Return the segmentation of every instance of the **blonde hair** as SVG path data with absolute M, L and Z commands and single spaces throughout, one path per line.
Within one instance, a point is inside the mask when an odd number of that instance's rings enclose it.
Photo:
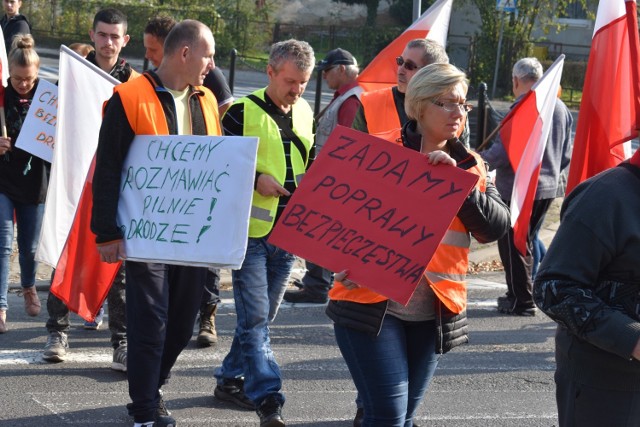
M 82 56 L 85 57 L 91 52 L 95 50 L 93 46 L 89 44 L 85 43 L 73 43 L 68 46 L 69 48 L 77 53 Z
M 417 120 L 425 107 L 425 104 L 454 89 L 459 85 L 463 87 L 465 94 L 468 88 L 468 81 L 465 73 L 453 65 L 446 63 L 433 63 L 419 70 L 411 79 L 407 87 L 405 99 L 405 110 L 409 119 Z
M 19 33 L 13 37 L 11 50 L 8 56 L 9 69 L 13 64 L 21 67 L 27 67 L 33 65 L 39 68 L 40 64 L 40 59 L 35 49 L 35 42 L 32 35 Z

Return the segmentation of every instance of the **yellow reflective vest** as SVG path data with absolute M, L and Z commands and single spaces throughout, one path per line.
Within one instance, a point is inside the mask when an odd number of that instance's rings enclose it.
M 287 166 L 283 143 L 278 125 L 260 106 L 246 96 L 235 102 L 244 104 L 244 136 L 259 136 L 256 172 L 270 174 L 283 186 L 285 181 Z M 314 139 L 313 128 L 313 112 L 307 101 L 301 98 L 292 106 L 293 131 L 304 144 L 305 153 L 300 152 L 296 144 L 291 143 L 290 159 L 297 188 L 306 170 Z M 249 237 L 258 238 L 266 236 L 271 230 L 274 224 L 278 206 L 278 198 L 271 196 L 262 196 L 254 189 L 249 227 Z M 265 87 L 253 93 L 258 99 L 265 100 Z

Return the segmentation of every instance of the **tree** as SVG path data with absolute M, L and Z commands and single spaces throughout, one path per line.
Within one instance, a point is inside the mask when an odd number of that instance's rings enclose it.
M 496 0 L 466 0 L 477 7 L 481 21 L 480 31 L 475 38 L 474 53 L 470 67 L 473 81 L 478 82 L 482 81 L 489 82 L 493 80 L 499 36 L 500 19 L 503 19 L 503 36 L 500 63 L 498 71 L 498 87 L 504 93 L 509 89 L 508 85 L 511 80 L 511 67 L 520 58 L 532 55 L 532 50 L 535 42 L 544 39 L 532 40 L 531 35 L 535 26 L 548 32 L 552 28 L 559 29 L 563 27 L 557 21 L 557 17 L 567 17 L 567 11 L 577 7 L 586 11 L 596 11 L 597 0 L 517 0 L 517 13 L 506 13 L 502 14 L 496 11 Z M 587 12 L 586 16 L 593 17 L 593 12 Z
M 375 27 L 376 23 L 378 6 L 379 6 L 380 0 L 331 0 L 338 3 L 343 3 L 351 5 L 357 5 L 361 4 L 366 5 L 367 10 L 367 14 L 366 25 L 370 27 Z

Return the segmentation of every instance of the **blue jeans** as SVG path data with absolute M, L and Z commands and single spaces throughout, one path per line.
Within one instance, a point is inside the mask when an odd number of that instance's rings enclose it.
M 334 324 L 335 337 L 343 357 L 348 367 L 358 392 L 358 398 L 364 409 L 363 427 L 386 426 L 409 427 L 413 425 L 413 418 L 418 407 L 434 374 L 440 355 L 435 353 L 436 333 L 435 321 L 411 322 L 403 321 L 391 315 L 386 315 L 379 335 L 374 337 L 369 334 Z
M 232 277 L 237 323 L 231 349 L 223 361 L 222 366 L 216 369 L 215 375 L 220 385 L 227 379 L 244 378 L 244 394 L 258 406 L 268 396 L 273 396 L 283 404 L 285 397 L 281 392 L 282 382 L 280 370 L 270 346 L 269 323 L 274 320 L 286 288 L 288 279 L 296 256 L 268 243 L 266 238 L 249 238 L 245 259 L 240 269 L 232 271 Z
M 4 194 L 0 192 L 0 309 L 8 309 L 7 299 L 10 264 L 14 234 L 14 211 L 17 228 L 17 238 L 19 254 L 19 262 L 22 287 L 30 287 L 35 285 L 37 264 L 34 258 L 40 233 L 45 204 L 26 204 L 13 201 Z
M 533 249 L 532 253 L 533 257 L 532 274 L 532 279 L 535 279 L 536 274 L 539 266 L 543 258 L 546 254 L 546 247 L 542 241 L 539 237 L 539 233 L 536 233 L 532 241 L 532 245 Z

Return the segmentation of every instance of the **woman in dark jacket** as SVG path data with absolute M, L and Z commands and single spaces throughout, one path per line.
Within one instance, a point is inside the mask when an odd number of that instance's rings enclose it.
M 0 137 L 0 333 L 6 332 L 7 293 L 10 258 L 12 250 L 14 227 L 14 216 L 16 221 L 22 289 L 26 312 L 32 316 L 38 315 L 41 309 L 35 286 L 35 277 L 37 265 L 34 259 L 42 221 L 48 178 L 47 173 L 48 163 L 16 147 L 15 144 L 37 86 L 40 60 L 34 48 L 34 41 L 31 35 L 19 35 L 14 41 L 14 46 L 9 55 L 9 83 L 5 89 L 4 102 L 8 137 Z
M 430 163 L 439 167 L 457 166 L 479 176 L 478 183 L 465 200 L 428 265 L 407 307 L 349 281 L 346 270 L 337 274 L 335 286 L 331 291 L 327 313 L 334 322 L 336 340 L 353 378 L 361 404 L 362 426 L 386 426 L 409 427 L 413 425 L 413 416 L 425 393 L 441 354 L 467 341 L 466 320 L 466 287 L 464 279 L 468 266 L 468 255 L 471 235 L 481 242 L 495 241 L 505 234 L 509 225 L 508 209 L 495 188 L 486 178 L 486 168 L 479 156 L 468 151 L 455 137 L 470 106 L 466 103 L 467 81 L 465 74 L 454 66 L 440 63 L 430 65 L 420 70 L 410 81 L 405 98 L 405 109 L 410 120 L 402 130 L 404 147 L 425 154 Z

